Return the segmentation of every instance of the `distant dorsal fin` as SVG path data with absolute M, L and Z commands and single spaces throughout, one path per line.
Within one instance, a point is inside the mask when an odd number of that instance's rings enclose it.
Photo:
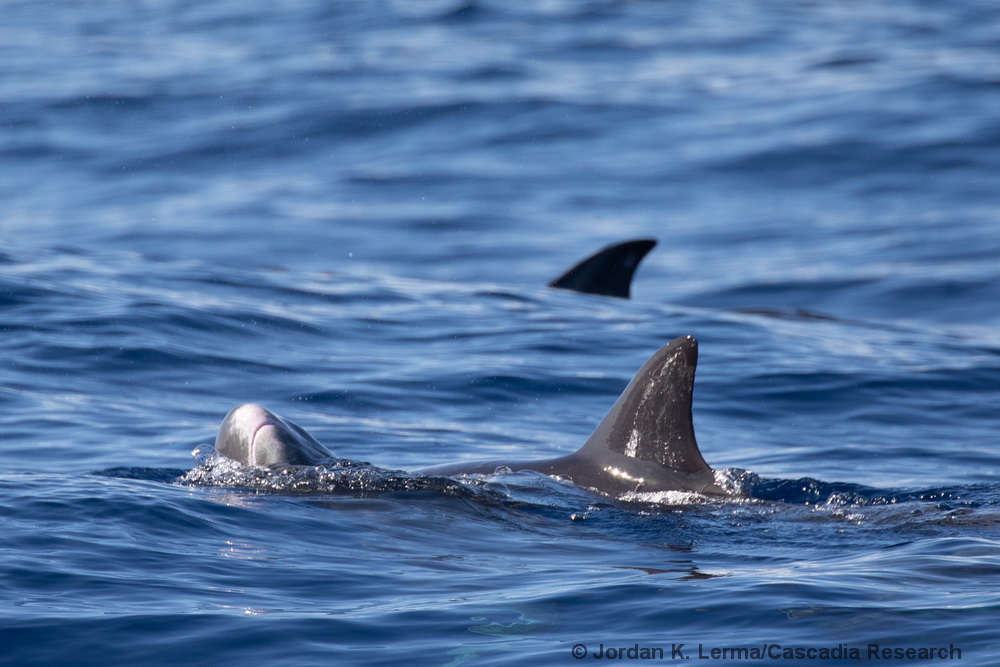
M 696 341 L 691 335 L 676 339 L 659 350 L 644 364 L 579 452 L 583 455 L 609 450 L 638 459 L 657 463 L 663 467 L 682 472 L 692 473 L 710 470 L 699 450 L 695 437 L 691 411 L 693 387 L 698 354 Z
M 654 239 L 639 239 L 624 242 L 606 247 L 575 265 L 560 277 L 552 281 L 548 286 L 591 294 L 624 298 L 629 298 L 632 279 L 635 271 L 646 254 L 657 244 Z

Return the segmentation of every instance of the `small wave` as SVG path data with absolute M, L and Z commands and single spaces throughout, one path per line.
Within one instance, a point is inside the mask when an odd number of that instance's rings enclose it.
M 667 506 L 680 506 L 702 504 L 713 502 L 713 497 L 690 491 L 670 491 L 642 492 L 632 491 L 617 496 L 618 501 L 629 503 L 637 503 Z
M 897 489 L 883 489 L 845 482 L 826 482 L 812 478 L 786 479 L 767 479 L 747 470 L 731 469 L 723 472 L 731 477 L 731 483 L 736 492 L 758 500 L 778 502 L 790 504 L 834 508 L 850 508 L 895 505 L 906 503 L 928 503 L 940 510 L 949 511 L 962 508 L 971 508 L 994 503 L 999 485 L 983 484 L 911 490 Z
M 176 483 L 194 486 L 216 486 L 242 488 L 258 492 L 284 494 L 342 494 L 363 495 L 399 492 L 432 491 L 451 496 L 477 496 L 485 492 L 446 477 L 415 474 L 397 470 L 384 470 L 369 463 L 342 459 L 335 459 L 321 465 L 312 466 L 279 464 L 264 466 L 247 466 L 213 452 L 208 453 L 196 448 L 194 455 L 200 464 L 176 479 Z

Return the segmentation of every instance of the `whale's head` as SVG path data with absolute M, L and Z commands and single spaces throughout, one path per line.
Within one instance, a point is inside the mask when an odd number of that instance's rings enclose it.
M 297 465 L 313 465 L 320 461 L 333 458 L 332 454 L 302 428 L 255 404 L 245 404 L 235 408 L 228 413 L 219 429 L 214 448 L 219 454 L 248 465 L 267 465 L 277 463 Z

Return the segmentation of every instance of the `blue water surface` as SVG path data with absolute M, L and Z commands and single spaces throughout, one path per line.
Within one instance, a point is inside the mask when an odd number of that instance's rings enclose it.
M 0 660 L 5 664 L 441 664 L 572 664 L 605 662 L 613 649 L 663 649 L 657 664 L 1000 664 L 1000 186 L 1000 12 L 987 0 L 621 2 L 610 0 L 238 3 L 232 0 L 80 3 L 11 0 L 0 9 L 0 328 Z M 609 498 L 529 471 L 450 481 L 402 472 L 456 460 L 550 458 L 579 448 L 646 357 L 671 339 L 687 333 L 702 343 L 693 414 L 703 454 L 743 495 L 721 500 L 676 493 Z M 230 407 L 256 401 L 302 424 L 351 464 L 337 473 L 236 469 L 211 456 L 215 430 Z M 637 273 L 631 301 L 545 289 L 544 284 L 605 244 L 634 236 L 661 241 Z M 860 659 L 782 657 L 774 648 L 858 650 Z M 710 651 L 742 647 L 772 650 L 761 660 Z M 902 653 L 875 661 L 870 643 Z M 948 648 L 930 661 L 905 650 Z

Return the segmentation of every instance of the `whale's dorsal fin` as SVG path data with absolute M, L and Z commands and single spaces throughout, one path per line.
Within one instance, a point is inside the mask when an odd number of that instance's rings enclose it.
M 693 473 L 711 470 L 700 453 L 695 437 L 691 410 L 694 379 L 698 355 L 697 342 L 691 335 L 676 339 L 656 352 L 642 367 L 578 453 L 584 457 L 600 458 L 601 452 L 608 450 L 681 472 Z
M 639 239 L 624 242 L 607 247 L 581 261 L 561 276 L 547 286 L 592 294 L 629 299 L 632 279 L 635 271 L 646 254 L 657 244 L 654 239 Z

